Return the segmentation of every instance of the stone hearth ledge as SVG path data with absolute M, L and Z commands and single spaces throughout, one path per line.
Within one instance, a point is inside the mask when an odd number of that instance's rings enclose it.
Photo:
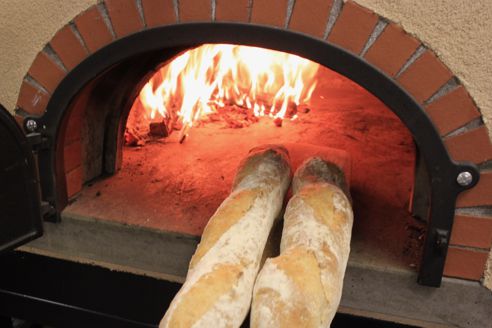
M 416 283 L 417 273 L 384 259 L 376 254 L 364 253 L 363 247 L 354 240 L 345 278 L 343 294 L 339 312 L 426 327 L 486 327 L 490 322 L 490 309 L 492 309 L 492 293 L 477 282 L 448 278 L 444 278 L 441 288 L 424 287 Z M 61 223 L 44 223 L 44 236 L 18 249 L 23 251 L 77 262 L 95 265 L 115 270 L 177 282 L 184 281 L 189 261 L 199 241 L 196 236 L 173 233 L 78 216 L 64 211 Z

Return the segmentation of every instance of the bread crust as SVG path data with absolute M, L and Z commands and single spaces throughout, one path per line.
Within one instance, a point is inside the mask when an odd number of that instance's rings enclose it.
M 256 280 L 251 313 L 251 327 L 329 327 L 339 305 L 346 265 L 348 260 L 353 219 L 353 214 L 349 198 L 345 192 L 346 188 L 343 173 L 339 168 L 318 158 L 312 158 L 303 163 L 295 173 L 293 183 L 294 194 L 287 206 L 284 217 L 284 226 L 282 234 L 280 256 L 267 260 Z
M 251 150 L 247 158 L 241 163 L 235 178 L 231 194 L 223 202 L 209 221 L 205 229 L 200 243 L 191 261 L 188 273 L 184 284 L 172 302 L 160 323 L 160 327 L 239 327 L 248 313 L 251 301 L 253 287 L 267 239 L 273 224 L 281 210 L 284 196 L 290 183 L 291 175 L 287 152 L 283 147 L 270 145 Z

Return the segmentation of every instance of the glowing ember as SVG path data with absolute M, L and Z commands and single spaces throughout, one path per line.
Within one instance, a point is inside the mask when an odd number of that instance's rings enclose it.
M 181 140 L 185 137 L 191 127 L 199 120 L 212 113 L 216 113 L 219 109 L 234 106 L 250 111 L 253 117 L 271 116 L 277 124 L 284 118 L 296 119 L 297 105 L 308 102 L 316 85 L 315 76 L 319 65 L 301 57 L 276 51 L 254 47 L 223 44 L 206 44 L 183 53 L 158 70 L 143 87 L 132 108 L 129 124 L 135 120 L 151 122 L 161 121 L 165 124 L 179 125 L 181 130 Z M 135 115 L 145 115 L 135 119 Z

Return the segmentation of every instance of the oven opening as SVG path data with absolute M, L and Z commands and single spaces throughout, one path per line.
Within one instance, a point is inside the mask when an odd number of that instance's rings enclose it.
M 419 265 L 426 224 L 411 216 L 409 211 L 416 161 L 416 148 L 411 134 L 395 114 L 373 95 L 349 79 L 319 64 L 295 55 L 263 48 L 228 44 L 205 44 L 197 47 L 173 51 L 166 59 L 150 60 L 137 59 L 116 68 L 89 84 L 72 103 L 72 112 L 66 135 L 70 135 L 73 117 L 80 123 L 81 188 L 71 196 L 65 214 L 92 218 L 147 228 L 167 234 L 200 237 L 208 220 L 229 193 L 238 164 L 251 148 L 266 144 L 282 144 L 288 149 L 294 168 L 307 158 L 317 154 L 330 156 L 344 165 L 349 181 L 355 215 L 350 260 L 370 265 L 416 270 Z M 71 148 L 75 144 L 65 137 L 65 172 Z

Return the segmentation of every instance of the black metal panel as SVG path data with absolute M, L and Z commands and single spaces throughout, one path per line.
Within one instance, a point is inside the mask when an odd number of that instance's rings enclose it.
M 37 168 L 31 148 L 26 137 L 15 121 L 12 115 L 8 113 L 4 107 L 0 105 L 0 252 L 14 248 L 41 235 L 42 228 L 40 204 L 39 183 L 37 176 Z
M 421 106 L 389 76 L 357 56 L 328 42 L 299 33 L 270 27 L 235 23 L 190 23 L 164 26 L 139 32 L 118 40 L 101 49 L 89 57 L 68 74 L 55 91 L 48 104 L 46 114 L 38 119 L 38 126 L 43 126 L 42 133 L 53 141 L 57 138 L 66 109 L 73 98 L 88 82 L 114 65 L 130 58 L 152 52 L 179 47 L 190 47 L 205 43 L 227 43 L 257 46 L 296 54 L 317 62 L 349 78 L 369 91 L 389 107 L 401 120 L 412 134 L 424 162 L 429 183 L 416 183 L 416 188 L 426 188 L 415 192 L 428 192 L 429 185 L 431 195 L 427 234 L 420 268 L 419 283 L 431 286 L 439 286 L 442 278 L 448 243 L 453 222 L 456 197 L 462 191 L 473 187 L 478 182 L 480 174 L 477 167 L 471 163 L 456 163 L 450 158 L 437 130 Z M 42 180 L 43 194 L 50 199 L 57 199 L 55 167 L 55 147 L 40 152 L 40 162 L 41 170 L 46 178 Z M 473 177 L 472 183 L 466 186 L 460 186 L 456 180 L 459 173 L 467 170 Z
M 123 327 L 134 328 L 155 327 L 180 287 L 180 284 L 138 275 L 110 270 L 96 266 L 62 260 L 21 252 L 10 252 L 0 256 L 0 315 L 10 316 L 57 327 Z

